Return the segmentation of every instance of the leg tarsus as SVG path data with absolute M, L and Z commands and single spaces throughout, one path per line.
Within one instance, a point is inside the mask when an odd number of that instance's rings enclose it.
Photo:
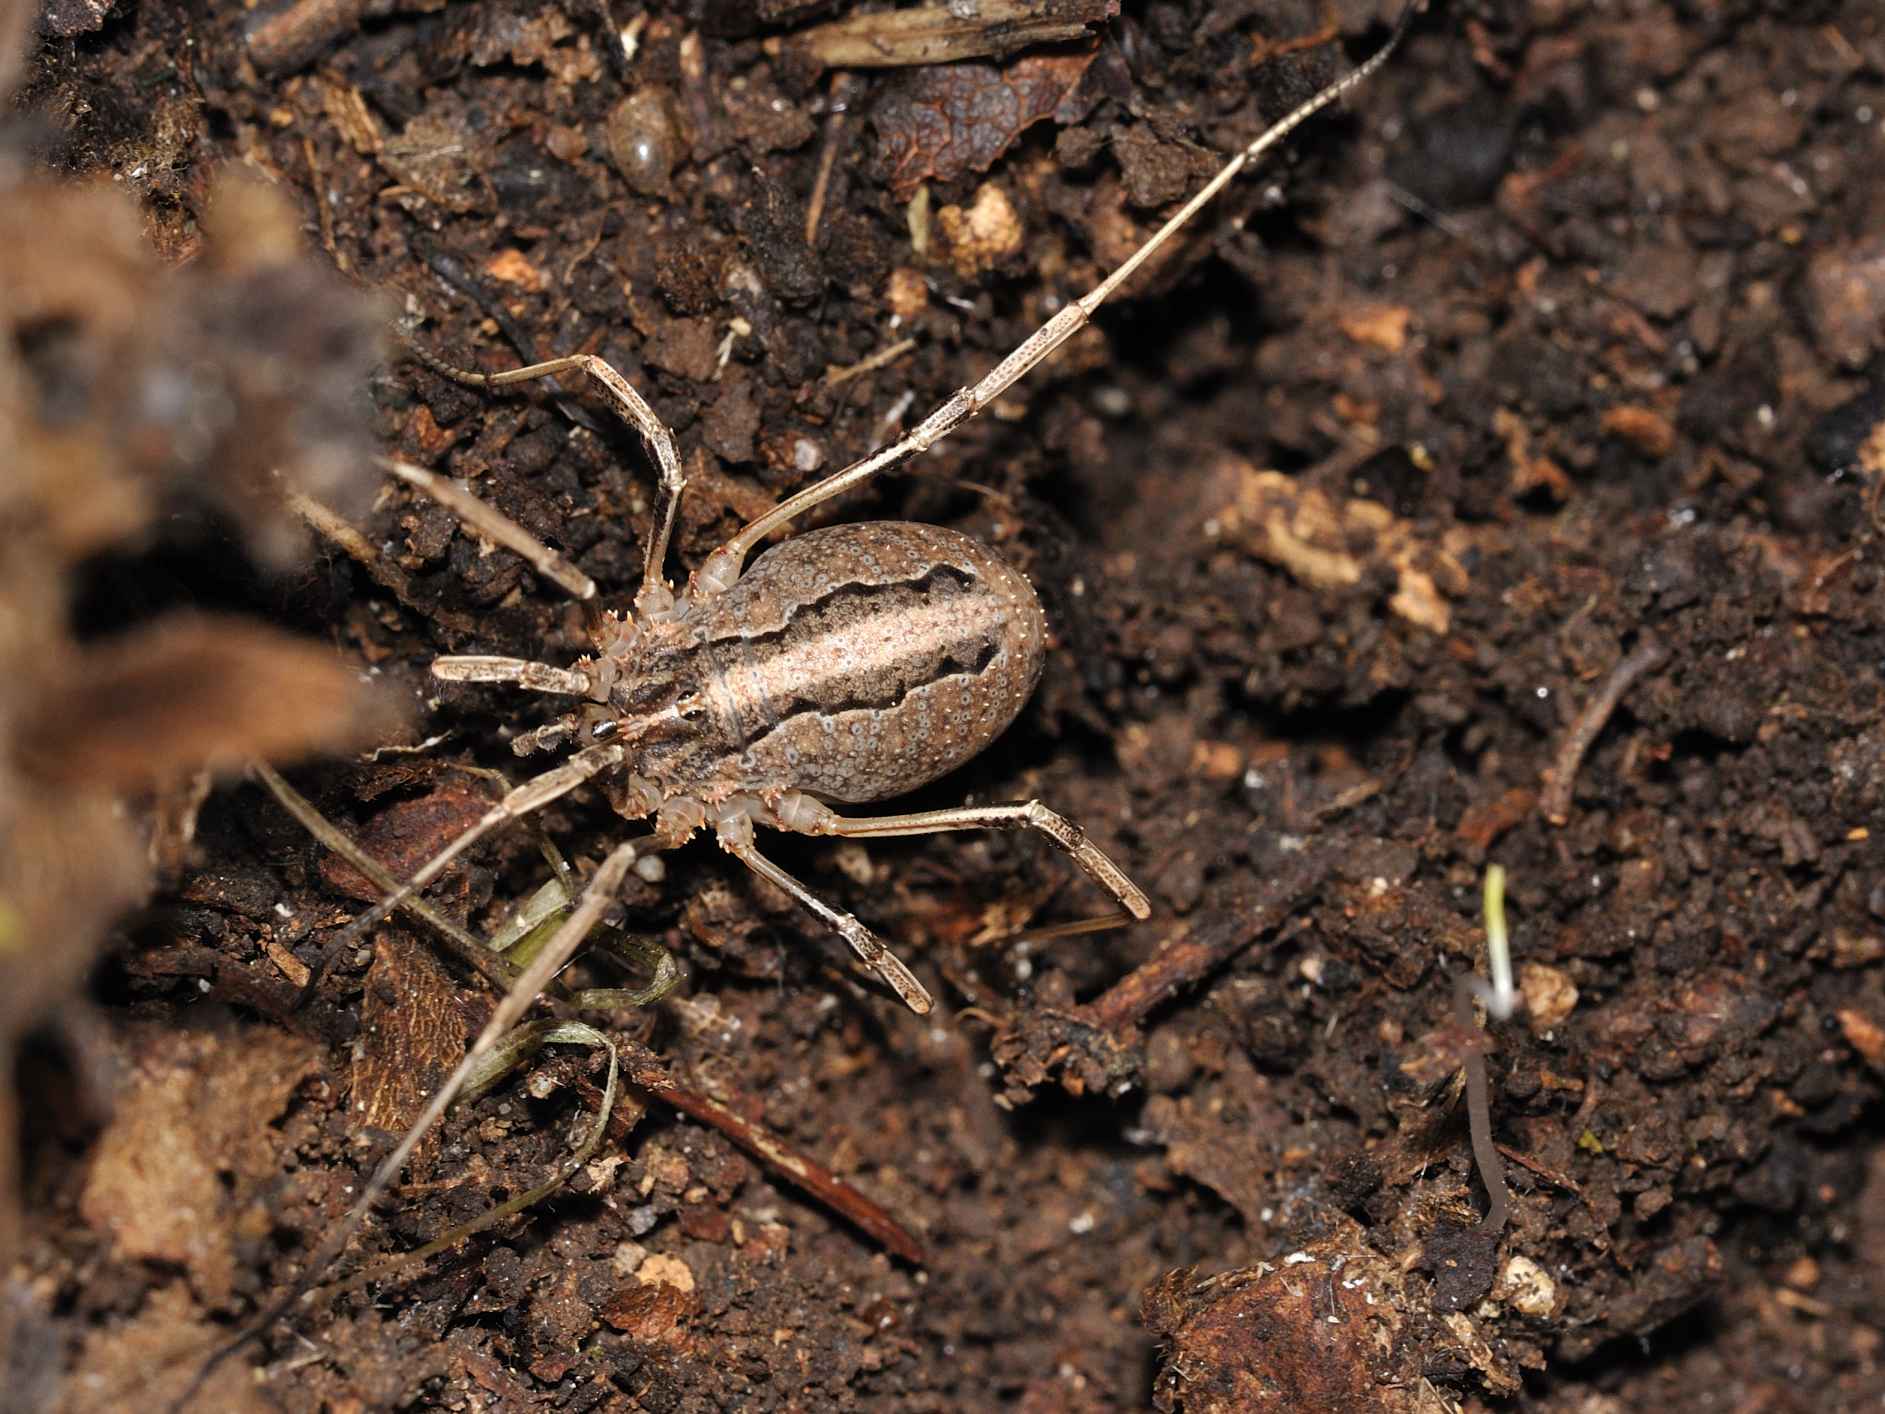
M 857 955 L 915 1014 L 928 1014 L 933 1004 L 930 994 L 888 946 L 854 916 L 832 907 L 810 891 L 805 885 L 759 853 L 754 842 L 751 821 L 743 812 L 724 815 L 715 823 L 721 845 L 754 872 L 785 892 L 841 935 Z
M 806 832 L 852 838 L 876 838 L 972 829 L 1031 829 L 1040 833 L 1064 853 L 1134 921 L 1149 918 L 1152 906 L 1143 891 L 1075 824 L 1035 799 L 1023 803 L 964 807 L 876 818 L 844 817 L 827 810 Z
M 535 569 L 586 606 L 592 605 L 598 592 L 594 580 L 507 515 L 461 487 L 450 478 L 395 459 L 379 457 L 380 465 L 393 475 L 425 492 L 475 531 L 521 556 Z
M 640 435 L 659 472 L 653 531 L 645 555 L 643 583 L 634 603 L 643 618 L 663 617 L 672 610 L 674 600 L 663 570 L 686 483 L 672 434 L 645 399 L 614 367 L 595 355 L 574 354 L 494 374 L 456 368 L 411 344 L 407 345 L 419 362 L 440 375 L 471 386 L 494 389 L 574 372 L 586 377 L 613 412 Z

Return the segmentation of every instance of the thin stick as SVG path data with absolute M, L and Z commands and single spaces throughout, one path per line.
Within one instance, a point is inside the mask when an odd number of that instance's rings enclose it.
M 1539 811 L 1551 824 L 1561 826 L 1568 822 L 1575 778 L 1582 760 L 1635 680 L 1664 663 L 1667 651 L 1653 633 L 1645 631 L 1635 649 L 1620 660 L 1577 714 L 1554 761 L 1546 772 Z
M 877 351 L 856 363 L 845 367 L 828 369 L 823 378 L 827 387 L 835 387 L 891 363 L 916 347 L 915 338 L 905 338 Z
M 1503 902 L 1505 870 L 1495 863 L 1486 870 L 1483 898 L 1487 937 L 1490 986 L 1469 971 L 1456 978 L 1454 988 L 1454 1018 L 1465 1045 L 1463 1064 L 1466 1074 L 1469 1129 L 1475 1162 L 1488 1195 L 1488 1208 L 1479 1230 L 1493 1235 L 1501 1231 L 1509 1218 L 1509 1194 L 1491 1128 L 1489 1086 L 1485 1061 L 1484 1036 L 1474 1012 L 1474 999 L 1485 1001 L 1489 1017 L 1503 1021 L 1512 1015 L 1518 998 L 1513 986 Z
M 828 193 L 830 180 L 840 149 L 847 111 L 847 102 L 853 83 L 851 74 L 841 73 L 834 77 L 830 86 L 829 107 L 818 167 L 808 205 L 805 226 L 805 242 L 808 247 L 816 248 L 816 239 Z
M 655 1080 L 632 1071 L 630 1082 L 698 1121 L 710 1125 L 815 1198 L 843 1215 L 868 1235 L 899 1256 L 918 1266 L 926 1261 L 922 1245 L 884 1209 L 812 1159 L 780 1141 L 711 1098 L 667 1080 Z

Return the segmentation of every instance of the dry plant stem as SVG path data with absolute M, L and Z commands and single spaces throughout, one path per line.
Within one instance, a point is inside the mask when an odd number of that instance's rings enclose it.
M 824 377 L 825 384 L 830 387 L 839 386 L 855 378 L 889 364 L 916 347 L 916 339 L 906 338 L 886 347 L 847 367 L 829 369 Z
M 1539 810 L 1550 823 L 1561 826 L 1568 821 L 1575 778 L 1583 758 L 1594 743 L 1629 688 L 1646 673 L 1660 666 L 1666 659 L 1666 650 L 1654 634 L 1645 630 L 1637 646 L 1617 663 L 1575 718 L 1546 777 Z
M 1481 1035 L 1474 1009 L 1475 979 L 1467 973 L 1456 978 L 1454 989 L 1454 1019 L 1467 1047 L 1464 1059 L 1467 1087 L 1468 1122 L 1474 1159 L 1488 1194 L 1488 1207 L 1480 1226 L 1482 1231 L 1495 1234 L 1505 1227 L 1509 1211 L 1508 1192 L 1498 1151 L 1491 1132 L 1489 1088 Z
M 657 1074 L 631 1063 L 629 1082 L 697 1121 L 715 1128 L 735 1144 L 847 1219 L 890 1251 L 916 1265 L 926 1261 L 922 1245 L 885 1210 L 817 1162 L 749 1123 L 734 1111 L 704 1095 L 676 1084 L 662 1069 Z
M 1293 857 L 1295 862 L 1272 881 L 1268 898 L 1238 907 L 1199 925 L 1194 931 L 1164 946 L 1159 953 L 1090 1003 L 1075 1009 L 1076 1018 L 1115 1035 L 1138 1023 L 1156 1007 L 1226 963 L 1263 934 L 1281 925 L 1315 890 L 1329 871 L 1332 855 L 1327 849 Z
M 816 239 L 829 189 L 830 181 L 842 144 L 850 96 L 856 81 L 848 73 L 834 76 L 829 91 L 830 110 L 827 116 L 818 167 L 808 205 L 805 227 L 805 240 L 808 247 L 816 248 Z
M 288 813 L 318 842 L 342 858 L 386 894 L 398 891 L 398 881 L 380 864 L 340 831 L 266 763 L 255 761 L 250 768 Z M 416 894 L 406 898 L 400 906 L 429 925 L 449 942 L 455 954 L 502 990 L 514 984 L 520 970 Z
M 1117 0 L 1075 0 L 1048 8 L 1053 12 L 1043 14 L 1038 0 L 982 0 L 965 13 L 955 4 L 856 15 L 815 27 L 783 42 L 828 67 L 875 68 L 919 66 L 983 57 L 1000 57 L 1034 45 L 1064 43 L 1087 37 L 1090 25 L 1102 23 L 1118 12 Z

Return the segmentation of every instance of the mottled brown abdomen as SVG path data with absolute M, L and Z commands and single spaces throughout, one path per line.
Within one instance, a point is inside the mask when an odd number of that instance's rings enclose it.
M 948 529 L 915 523 L 875 522 L 807 531 L 763 553 L 728 592 L 708 602 L 691 624 L 704 662 L 708 696 L 720 739 L 737 747 L 714 784 L 754 791 L 796 789 L 833 801 L 860 803 L 899 795 L 940 776 L 978 754 L 1011 723 L 1039 680 L 1044 659 L 1046 622 L 1028 580 L 978 542 Z

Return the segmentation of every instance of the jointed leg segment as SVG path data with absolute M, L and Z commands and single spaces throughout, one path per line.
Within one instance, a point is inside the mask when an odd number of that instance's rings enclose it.
M 589 676 L 581 671 L 510 657 L 483 655 L 459 655 L 436 658 L 431 665 L 432 676 L 448 681 L 515 685 L 529 691 L 580 696 L 589 696 L 594 688 Z
M 1134 920 L 1147 919 L 1151 911 L 1149 900 L 1133 881 L 1074 824 L 1037 800 L 1016 804 L 970 806 L 874 818 L 846 817 L 828 813 L 814 832 L 858 839 L 914 835 L 971 829 L 1035 829 L 1066 854 Z
M 491 831 L 549 804 L 610 767 L 621 764 L 625 754 L 619 745 L 591 747 L 572 756 L 556 768 L 537 776 L 510 791 L 467 830 L 460 834 L 422 866 L 410 880 L 359 916 L 330 943 L 320 964 L 312 969 L 302 995 L 311 995 L 325 970 L 326 960 L 339 954 L 411 897 L 437 879 L 452 862 Z
M 585 605 L 592 603 L 598 594 L 594 580 L 505 514 L 470 493 L 449 478 L 394 459 L 379 458 L 382 467 L 400 479 L 420 489 L 458 516 L 464 524 L 523 557 L 533 568 Z
M 576 354 L 494 374 L 456 368 L 411 345 L 413 356 L 434 372 L 458 382 L 477 387 L 496 388 L 576 372 L 587 378 L 614 412 L 638 432 L 656 462 L 659 474 L 653 533 L 646 549 L 642 587 L 635 600 L 636 609 L 643 617 L 660 616 L 672 608 L 673 600 L 663 570 L 686 482 L 671 433 L 644 398 L 610 364 L 592 355 Z M 593 584 L 588 593 L 578 598 L 594 596 Z
M 721 818 L 717 827 L 720 844 L 754 872 L 781 889 L 842 936 L 858 956 L 917 1014 L 927 1014 L 932 1008 L 931 995 L 879 937 L 849 913 L 835 909 L 812 893 L 805 885 L 757 852 L 750 819 L 742 813 Z

